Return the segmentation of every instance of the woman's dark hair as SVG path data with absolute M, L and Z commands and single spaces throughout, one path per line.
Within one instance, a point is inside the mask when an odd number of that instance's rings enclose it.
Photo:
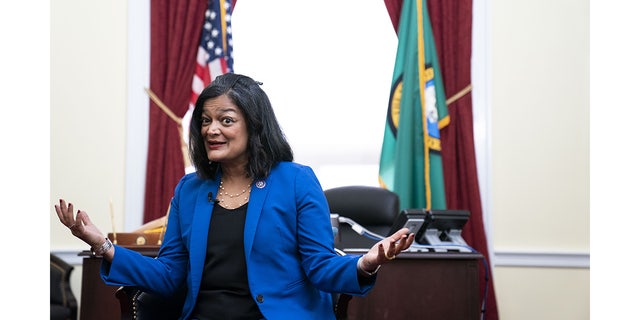
M 248 140 L 247 149 L 249 158 L 246 169 L 248 176 L 254 179 L 266 178 L 271 170 L 279 161 L 293 161 L 293 152 L 282 131 L 277 120 L 269 99 L 265 92 L 260 87 L 260 83 L 247 76 L 231 73 L 227 73 L 217 77 L 200 94 L 195 105 L 190 124 L 189 135 L 189 151 L 191 160 L 199 176 L 206 179 L 214 179 L 219 169 L 220 163 L 209 161 L 205 147 L 204 139 L 201 133 L 203 106 L 205 101 L 214 98 L 225 95 L 238 107 L 244 116 L 248 133 Z

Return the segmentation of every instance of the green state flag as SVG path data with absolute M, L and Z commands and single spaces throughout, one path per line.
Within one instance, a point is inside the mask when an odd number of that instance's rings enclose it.
M 379 168 L 379 178 L 381 186 L 397 193 L 400 199 L 400 208 L 446 209 L 446 203 L 441 153 L 440 132 L 449 122 L 443 83 L 437 59 L 437 55 L 427 8 L 425 0 L 404 0 L 398 30 L 398 44 Z

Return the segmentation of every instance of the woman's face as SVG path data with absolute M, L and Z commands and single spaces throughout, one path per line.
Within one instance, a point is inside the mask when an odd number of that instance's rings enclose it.
M 209 160 L 227 165 L 240 165 L 244 166 L 248 160 L 248 154 L 247 150 L 248 138 L 247 124 L 241 110 L 225 95 L 209 99 L 204 102 L 202 115 L 201 134 L 204 140 L 205 148 Z

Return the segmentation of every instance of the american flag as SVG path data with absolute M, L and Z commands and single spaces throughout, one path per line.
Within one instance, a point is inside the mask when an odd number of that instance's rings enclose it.
M 216 76 L 227 73 L 233 72 L 233 57 L 231 23 L 231 14 L 233 7 L 231 1 L 227 0 L 209 0 L 205 16 L 200 43 L 198 48 L 196 68 L 192 84 L 192 93 L 190 101 L 189 109 L 183 118 L 183 138 L 188 142 L 188 131 L 191 115 L 198 97 L 202 91 Z

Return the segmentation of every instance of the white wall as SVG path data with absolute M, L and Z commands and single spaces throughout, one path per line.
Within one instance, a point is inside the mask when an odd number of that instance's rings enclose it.
M 589 9 L 583 0 L 543 0 L 531 5 L 510 1 L 496 1 L 493 6 L 491 25 L 493 45 L 491 86 L 492 105 L 492 125 L 493 185 L 494 209 L 493 213 L 496 249 L 527 248 L 533 250 L 552 248 L 569 251 L 589 251 L 589 219 L 584 218 L 589 211 Z M 545 23 L 538 23 L 542 14 L 545 18 Z M 548 220 L 553 216 L 553 224 Z
M 482 100 L 490 105 L 483 138 L 491 153 L 485 154 L 483 196 L 488 197 L 489 231 L 496 251 L 494 279 L 502 319 L 584 319 L 589 310 L 589 126 L 588 5 L 584 0 L 538 1 L 476 1 L 485 14 L 487 50 L 485 81 L 474 88 L 486 87 Z M 314 166 L 324 187 L 345 184 L 375 184 L 387 97 L 397 41 L 382 2 L 358 1 L 316 4 L 288 1 L 286 15 L 275 2 L 239 0 L 234 17 L 234 43 L 237 73 L 246 73 L 264 82 L 264 88 L 273 100 L 277 114 L 293 146 L 297 160 Z M 132 120 L 145 98 L 142 91 L 144 77 L 132 76 L 141 55 L 132 54 L 127 36 L 135 21 L 128 20 L 127 1 L 100 3 L 64 0 L 51 3 L 51 131 L 50 250 L 69 254 L 86 248 L 59 225 L 51 206 L 61 196 L 89 212 L 105 233 L 111 231 L 109 200 L 113 200 L 115 228 L 122 231 L 135 225 L 135 195 L 140 196 L 134 177 L 144 175 L 143 170 L 131 167 L 135 142 L 145 143 L 136 130 L 146 125 Z M 562 300 L 565 309 L 550 308 L 528 309 L 533 305 L 546 305 Z M 79 292 L 80 265 L 75 272 L 74 289 Z M 524 254 L 525 261 L 513 262 Z M 340 31 L 327 31 L 337 25 Z M 244 17 L 252 23 L 240 23 Z M 365 53 L 354 53 L 360 47 Z
M 127 0 L 102 2 L 67 0 L 57 0 L 51 3 L 51 75 L 50 84 L 51 90 L 50 175 L 49 214 L 50 250 L 71 258 L 77 263 L 81 260 L 74 254 L 88 248 L 84 243 L 69 234 L 69 230 L 60 224 L 53 208 L 59 198 L 64 198 L 72 202 L 76 208 L 90 212 L 92 221 L 106 233 L 112 231 L 110 203 L 113 204 L 115 228 L 122 231 L 123 223 L 123 208 L 125 197 L 125 148 L 127 133 L 125 129 L 127 104 Z M 72 275 L 72 288 L 79 299 L 82 270 L 81 265 L 76 265 Z

